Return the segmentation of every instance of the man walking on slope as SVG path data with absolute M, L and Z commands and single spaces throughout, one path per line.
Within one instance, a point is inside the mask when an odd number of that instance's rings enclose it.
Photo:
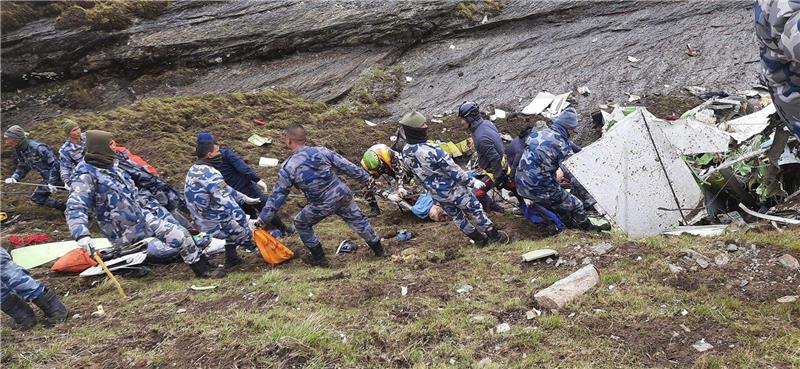
M 303 258 L 306 263 L 317 266 L 324 266 L 328 265 L 321 243 L 313 231 L 313 227 L 328 216 L 336 214 L 341 218 L 357 233 L 365 240 L 376 256 L 384 257 L 384 250 L 379 237 L 367 219 L 355 203 L 352 190 L 336 175 L 335 171 L 342 171 L 352 178 L 366 184 L 370 178 L 368 173 L 336 153 L 324 147 L 306 147 L 307 131 L 300 125 L 292 125 L 285 130 L 285 143 L 293 153 L 283 164 L 279 172 L 277 182 L 260 215 L 259 225 L 267 224 L 284 204 L 292 186 L 298 187 L 307 198 L 307 205 L 294 217 L 294 225 L 302 241 L 311 253 Z
M 18 125 L 13 125 L 7 129 L 3 136 L 4 140 L 3 147 L 14 147 L 16 156 L 16 168 L 12 176 L 4 180 L 4 184 L 13 184 L 23 179 L 32 169 L 37 171 L 42 176 L 41 185 L 35 189 L 31 197 L 33 202 L 42 206 L 63 210 L 65 206 L 63 202 L 51 198 L 52 193 L 56 191 L 58 186 L 62 185 L 59 173 L 59 167 L 54 154 L 49 145 L 27 138 L 28 134 Z
M 448 215 L 452 217 L 457 227 L 480 247 L 490 243 L 506 243 L 510 240 L 507 234 L 497 231 L 491 220 L 487 217 L 477 198 L 467 187 L 481 189 L 486 186 L 482 181 L 469 177 L 438 145 L 427 143 L 427 126 L 425 116 L 415 111 L 402 117 L 400 124 L 406 139 L 402 152 L 403 160 L 405 164 L 429 192 L 434 200 L 439 203 Z M 467 218 L 467 213 L 475 221 L 475 225 L 471 224 Z

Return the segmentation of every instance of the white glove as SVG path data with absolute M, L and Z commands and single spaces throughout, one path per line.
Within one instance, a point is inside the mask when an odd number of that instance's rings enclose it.
M 266 183 L 262 180 L 257 181 L 257 185 L 259 188 L 263 193 L 267 193 L 268 191 L 268 187 Z
M 17 180 L 15 178 L 11 177 L 7 178 L 3 181 L 7 184 L 12 184 L 17 182 Z
M 49 184 L 47 185 L 49 192 L 54 193 L 56 193 L 58 189 L 57 187 L 51 184 Z
M 397 194 L 401 197 L 404 197 L 408 195 L 408 193 L 406 189 L 404 187 L 400 186 L 399 186 L 397 190 Z
M 474 179 L 472 183 L 472 188 L 476 189 L 482 189 L 486 187 L 486 184 L 480 180 L 476 179 Z
M 398 194 L 394 193 L 390 194 L 387 197 L 388 200 L 397 203 L 403 201 L 403 200 Z
M 253 198 L 245 196 L 244 199 L 244 203 L 250 205 L 255 205 L 260 203 L 262 201 L 258 198 Z
M 90 256 L 94 254 L 95 252 L 94 247 L 93 249 L 92 241 L 90 237 L 84 237 L 78 240 L 77 241 L 78 245 L 89 253 Z

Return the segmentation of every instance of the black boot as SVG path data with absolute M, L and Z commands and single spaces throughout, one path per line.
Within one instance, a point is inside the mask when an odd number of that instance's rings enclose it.
M 303 257 L 303 261 L 307 264 L 314 266 L 327 267 L 329 266 L 328 260 L 325 256 L 324 251 L 321 244 L 316 244 L 318 245 L 312 247 L 308 247 L 309 253 Z
M 66 320 L 68 316 L 68 311 L 65 305 L 62 303 L 57 295 L 49 289 L 45 289 L 45 294 L 40 297 L 33 300 L 32 302 L 45 313 L 45 324 L 49 326 L 53 325 L 53 324 L 62 322 Z
M 194 263 L 188 265 L 192 270 L 197 278 L 221 278 L 225 277 L 226 273 L 222 269 L 216 268 L 212 268 L 207 259 L 205 255 L 201 253 L 199 259 Z
M 466 235 L 474 242 L 477 247 L 483 247 L 487 245 L 488 239 L 486 236 L 476 229 L 474 231 Z
M 225 267 L 230 268 L 242 264 L 244 261 L 239 257 L 236 249 L 238 245 L 232 244 L 225 244 Z
M 2 303 L 2 311 L 9 316 L 15 321 L 16 325 L 15 329 L 24 331 L 32 328 L 36 324 L 37 320 L 33 310 L 27 303 L 11 292 Z
M 486 234 L 489 243 L 496 243 L 507 244 L 511 238 L 505 232 L 499 231 L 493 226 L 487 230 Z
M 384 257 L 385 255 L 384 247 L 381 243 L 380 239 L 376 240 L 378 241 L 370 242 L 367 243 L 377 257 Z

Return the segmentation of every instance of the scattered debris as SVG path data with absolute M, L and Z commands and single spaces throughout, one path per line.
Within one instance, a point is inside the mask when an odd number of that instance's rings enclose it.
M 273 167 L 278 166 L 279 162 L 279 160 L 275 158 L 260 157 L 259 162 L 259 166 L 264 167 Z
M 449 49 L 451 50 L 455 50 L 456 48 L 454 44 L 450 44 Z
M 795 225 L 800 224 L 800 220 L 786 218 L 774 216 L 763 214 L 753 211 L 748 208 L 741 202 L 738 206 L 747 213 L 755 217 L 777 222 L 785 223 Z
M 507 112 L 503 110 L 499 109 L 494 109 L 494 113 L 491 115 L 490 116 L 490 120 L 494 121 L 498 119 L 505 119 L 507 116 Z
M 628 96 L 628 102 L 635 102 L 640 100 L 641 98 L 640 96 L 628 93 L 626 93 Z
M 405 79 L 406 82 L 412 82 L 413 80 L 413 78 L 409 76 L 406 76 Z
M 685 270 L 681 267 L 677 265 L 670 263 L 669 262 L 668 267 L 669 269 L 672 273 L 677 274 L 684 271 Z
M 257 125 L 261 126 L 265 126 L 266 124 L 266 122 L 262 120 L 256 119 L 254 119 L 254 123 Z
M 560 309 L 566 304 L 589 290 L 595 286 L 600 282 L 598 272 L 594 265 L 590 264 L 581 268 L 567 277 L 556 282 L 550 286 L 536 293 L 534 297 L 539 306 L 549 309 Z
M 481 24 L 485 24 L 489 22 L 488 17 L 488 15 L 484 14 L 484 16 L 482 20 L 481 19 Z
M 778 258 L 778 262 L 783 266 L 788 269 L 792 270 L 796 270 L 800 269 L 800 263 L 796 258 L 791 255 L 787 254 L 785 254 Z
M 721 224 L 719 225 L 689 226 L 679 226 L 674 228 L 674 229 L 663 232 L 664 235 L 668 235 L 677 236 L 681 235 L 686 234 L 704 237 L 711 237 L 718 236 L 724 233 L 729 226 L 726 224 Z
M 368 120 L 364 120 L 366 125 L 372 127 L 376 126 L 379 124 L 370 121 Z
M 632 56 L 627 56 L 627 60 L 632 63 L 636 63 L 640 61 L 641 60 L 637 58 Z
M 350 240 L 345 240 L 341 241 L 338 247 L 337 246 L 336 254 L 338 254 L 353 253 L 357 251 L 358 247 L 358 245 L 354 242 Z
M 726 251 L 731 253 L 734 252 L 738 251 L 738 246 L 734 244 L 728 244 L 726 247 Z
M 689 45 L 691 44 L 687 44 L 687 55 L 691 57 L 695 57 L 701 55 L 701 53 L 699 49 L 693 48 Z
M 705 339 L 703 338 L 692 345 L 693 348 L 699 352 L 704 352 L 713 349 L 713 346 L 705 341 Z
M 775 300 L 779 303 L 791 303 L 797 301 L 800 296 L 794 295 L 787 295 L 789 296 L 784 296 Z
M 532 308 L 532 309 L 526 312 L 526 318 L 527 320 L 531 320 L 534 319 L 534 318 L 542 315 L 542 313 L 541 311 L 534 308 Z
M 260 147 L 268 145 L 272 143 L 272 140 L 268 138 L 263 137 L 257 134 L 253 134 L 248 138 L 248 142 L 258 147 Z
M 190 289 L 197 291 L 211 290 L 216 288 L 218 287 L 217 285 L 201 286 L 191 285 Z
M 522 259 L 524 262 L 528 262 L 549 257 L 554 256 L 558 257 L 558 251 L 551 249 L 538 249 L 536 250 L 530 251 L 522 255 Z
M 730 260 L 727 254 L 722 253 L 715 256 L 714 261 L 717 266 L 723 266 L 728 264 Z
M 522 110 L 522 114 L 529 115 L 533 115 L 540 114 L 552 103 L 556 96 L 547 92 L 541 92 Z
M 104 309 L 102 305 L 98 305 L 97 308 L 97 310 L 91 313 L 91 316 L 103 316 L 106 314 Z
M 509 332 L 511 330 L 511 326 L 507 323 L 502 323 L 498 325 L 497 325 L 495 329 L 495 332 L 499 334 L 501 334 Z
M 401 286 L 401 296 L 406 296 L 408 293 L 408 287 L 406 286 Z
M 176 314 L 181 314 L 186 312 L 187 310 L 184 308 L 180 308 L 176 310 Z
M 475 288 L 471 285 L 467 284 L 456 290 L 456 292 L 461 294 L 468 293 L 474 289 Z
M 581 86 L 577 88 L 577 93 L 584 96 L 591 94 L 591 93 L 590 89 L 586 86 Z

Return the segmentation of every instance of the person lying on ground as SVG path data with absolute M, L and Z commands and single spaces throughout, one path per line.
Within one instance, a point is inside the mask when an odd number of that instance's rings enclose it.
M 779 116 L 793 134 L 800 140 L 800 1 L 756 0 L 754 8 L 755 31 L 760 53 L 763 79 L 769 90 Z
M 577 127 L 576 113 L 573 108 L 568 108 L 553 121 L 553 127 L 530 132 L 526 140 L 526 145 L 521 156 L 516 173 L 515 179 L 517 194 L 555 212 L 567 226 L 589 230 L 597 229 L 589 220 L 581 200 L 568 192 L 558 182 L 556 174 L 562 162 L 573 153 L 573 145 L 569 138 Z
M 29 330 L 38 322 L 34 312 L 27 302 L 31 302 L 44 312 L 45 318 L 45 325 L 49 326 L 66 320 L 68 316 L 68 311 L 66 307 L 60 300 L 58 295 L 39 281 L 31 277 L 27 271 L 13 261 L 6 249 L 0 247 L 0 299 L 3 312 L 13 319 L 16 324 L 15 329 L 22 330 Z
M 62 129 L 67 137 L 66 141 L 59 150 L 59 163 L 60 177 L 65 186 L 69 187 L 74 169 L 83 158 L 85 154 L 85 135 L 81 130 L 80 126 L 74 121 L 69 119 L 64 119 L 62 123 Z
M 410 211 L 415 214 L 419 219 L 430 220 L 436 222 L 445 222 L 450 220 L 449 217 L 442 207 L 434 201 L 430 193 L 426 192 L 418 197 Z
M 409 194 L 405 188 L 403 183 L 407 184 L 411 181 L 403 167 L 401 155 L 384 144 L 376 144 L 369 148 L 364 154 L 361 161 L 362 168 L 368 172 L 372 178 L 370 181 L 365 197 L 369 203 L 370 209 L 369 217 L 374 217 L 380 214 L 380 208 L 377 201 L 376 195 L 376 191 L 381 191 L 378 180 L 385 176 L 389 182 L 382 191 L 394 194 L 401 199 Z
M 490 199 L 489 192 L 495 185 L 500 188 L 507 188 L 506 182 L 510 173 L 510 168 L 507 162 L 503 141 L 496 126 L 492 121 L 484 119 L 481 115 L 479 105 L 474 102 L 463 102 L 458 109 L 458 115 L 462 122 L 464 129 L 471 131 L 478 162 L 478 167 L 485 173 L 478 177 L 487 187 L 475 190 L 476 196 L 485 210 L 502 212 L 502 208 Z
M 285 203 L 291 187 L 295 186 L 303 192 L 307 200 L 307 205 L 294 217 L 294 225 L 303 243 L 311 253 L 302 259 L 308 264 L 318 266 L 327 266 L 328 262 L 325 256 L 321 242 L 314 233 L 313 228 L 316 224 L 331 215 L 338 215 L 360 236 L 365 240 L 376 256 L 384 257 L 384 249 L 378 236 L 372 226 L 355 203 L 353 191 L 340 179 L 336 172 L 342 172 L 354 179 L 365 184 L 370 180 L 368 173 L 336 153 L 324 147 L 306 147 L 307 131 L 300 125 L 292 125 L 286 129 L 284 142 L 292 154 L 282 165 L 274 189 L 260 215 L 259 226 L 268 223 Z
M 62 210 L 66 209 L 64 203 L 50 197 L 62 184 L 60 176 L 58 163 L 51 148 L 45 144 L 28 138 L 28 134 L 18 125 L 13 125 L 7 129 L 3 136 L 4 140 L 3 147 L 15 149 L 15 164 L 16 168 L 13 174 L 4 180 L 5 184 L 12 184 L 22 180 L 32 169 L 37 171 L 42 178 L 39 186 L 32 193 L 31 200 L 35 203 L 42 206 Z
M 189 231 L 178 225 L 159 218 L 142 205 L 138 189 L 129 175 L 117 166 L 115 153 L 111 148 L 111 134 L 105 131 L 91 130 L 87 132 L 87 151 L 84 159 L 76 168 L 72 179 L 71 190 L 65 213 L 67 224 L 72 236 L 90 255 L 95 254 L 91 239 L 89 214 L 93 213 L 101 231 L 117 250 L 148 237 L 154 237 L 167 246 L 178 250 L 184 262 L 189 265 L 198 278 L 219 278 L 225 275 L 224 271 L 212 268 L 205 256 L 199 252 Z
M 259 203 L 251 204 L 245 204 L 241 206 L 248 216 L 255 219 L 263 208 L 267 199 L 267 185 L 243 159 L 231 148 L 218 145 L 214 136 L 206 131 L 197 136 L 197 141 L 198 145 L 202 143 L 210 143 L 216 147 L 214 151 L 220 154 L 208 160 L 208 164 L 212 166 L 220 172 L 224 179 L 225 183 L 233 189 L 248 197 L 260 199 Z M 284 235 L 291 235 L 295 233 L 295 229 L 291 226 L 284 224 L 281 218 L 277 215 L 271 220 L 270 224 L 280 231 Z
M 239 205 L 260 203 L 261 199 L 249 197 L 232 188 L 227 184 L 222 175 L 212 164 L 221 154 L 219 147 L 211 141 L 198 139 L 196 150 L 197 161 L 189 170 L 185 178 L 184 193 L 186 204 L 198 229 L 214 237 L 226 240 L 225 251 L 225 266 L 230 267 L 238 265 L 244 261 L 237 255 L 236 247 L 240 246 L 252 252 L 257 252 L 252 232 L 248 223 L 248 217 Z M 200 138 L 210 134 L 203 132 L 197 135 Z
M 140 166 L 146 170 L 146 171 L 154 176 L 159 176 L 159 173 L 155 167 L 151 165 L 141 157 L 135 154 L 125 147 L 119 145 L 116 140 L 112 140 L 112 144 L 111 146 L 113 151 L 118 154 L 122 154 L 130 161 Z
M 457 227 L 480 247 L 489 243 L 508 243 L 509 237 L 505 233 L 499 232 L 485 213 L 480 203 L 468 187 L 479 189 L 486 187 L 483 182 L 468 175 L 438 146 L 427 142 L 427 129 L 426 118 L 418 112 L 405 114 L 399 122 L 406 138 L 406 142 L 402 150 L 404 164 L 418 179 L 435 200 L 453 220 Z M 475 226 L 467 218 L 467 214 L 473 219 Z

